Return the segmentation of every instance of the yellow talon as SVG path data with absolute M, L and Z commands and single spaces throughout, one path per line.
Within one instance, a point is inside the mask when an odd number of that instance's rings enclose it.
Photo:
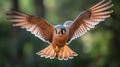
M 60 47 L 56 46 L 55 49 L 56 52 L 63 51 L 64 47 Z
M 59 47 L 57 45 L 55 48 L 56 53 L 57 52 L 59 52 Z

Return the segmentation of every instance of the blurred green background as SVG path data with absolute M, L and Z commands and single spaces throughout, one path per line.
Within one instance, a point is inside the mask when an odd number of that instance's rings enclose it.
M 42 58 L 35 54 L 37 52 L 48 46 L 48 43 L 46 43 L 42 41 L 41 40 L 25 30 L 18 27 L 12 27 L 12 23 L 8 22 L 6 19 L 6 12 L 7 12 L 12 8 L 14 8 L 26 13 L 44 18 L 50 23 L 54 25 L 58 24 L 62 24 L 67 20 L 74 20 L 78 14 L 82 11 L 87 9 L 91 6 L 97 3 L 102 0 L 0 0 L 0 67 L 68 67 L 66 66 L 71 67 L 120 67 L 120 0 L 113 0 L 114 7 L 112 8 L 114 11 L 111 15 L 111 17 L 107 19 L 103 22 L 96 26 L 96 28 L 91 30 L 81 37 L 71 42 L 69 45 L 73 50 L 79 54 L 76 58 L 75 56 L 74 59 L 66 61 L 60 61 L 57 59 L 53 59 L 53 60 Z

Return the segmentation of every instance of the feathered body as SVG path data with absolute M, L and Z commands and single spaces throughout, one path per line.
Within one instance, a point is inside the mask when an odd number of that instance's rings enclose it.
M 69 31 L 68 27 L 61 26 L 63 25 L 56 25 L 58 26 L 65 27 L 64 28 L 66 31 L 64 34 L 58 34 L 54 33 L 53 35 L 53 39 L 52 44 L 54 45 L 58 45 L 56 46 L 62 47 L 67 44 L 67 42 L 69 35 Z
M 60 60 L 66 60 L 71 59 L 74 57 L 72 56 L 77 56 L 77 53 L 76 53 L 70 49 L 67 45 L 73 40 L 78 37 L 79 37 L 88 31 L 92 28 L 93 28 L 102 21 L 103 21 L 107 18 L 111 16 L 110 15 L 113 11 L 114 10 L 109 10 L 113 5 L 112 3 L 111 5 L 111 0 L 105 1 L 107 0 L 103 0 L 101 1 L 95 5 L 88 9 L 80 13 L 80 15 L 73 21 L 67 21 L 62 25 L 58 25 L 54 26 L 46 22 L 44 19 L 36 17 L 37 16 L 33 16 L 19 11 L 11 10 L 8 14 L 7 12 L 8 18 L 8 20 L 12 22 L 16 22 L 16 23 L 12 25 L 15 26 L 21 26 L 19 27 L 24 28 L 28 31 L 29 31 L 37 37 L 44 41 L 49 43 L 50 45 L 44 49 L 36 53 L 39 55 L 41 55 L 41 57 L 49 58 L 52 59 L 56 57 Z
M 66 33 L 63 35 L 61 35 L 53 34 L 53 39 L 52 44 L 55 46 L 64 47 L 62 46 L 66 45 L 68 38 L 68 34 Z
M 50 46 L 49 46 L 45 49 L 44 49 L 41 51 L 36 54 L 38 54 L 44 57 L 44 55 L 47 59 L 48 58 L 50 57 L 51 59 L 55 57 L 58 57 L 59 60 L 64 60 L 62 59 L 66 60 L 71 59 L 74 57 L 72 56 L 77 56 L 77 53 L 76 53 L 70 49 L 67 45 L 67 43 L 69 36 L 69 28 L 70 24 L 65 25 L 67 24 L 62 25 L 64 26 L 60 25 L 56 25 L 55 28 L 56 30 L 57 28 L 61 29 L 61 28 L 65 30 L 65 33 L 63 34 L 56 34 L 54 29 L 53 39 Z M 69 23 L 71 22 L 67 22 L 65 23 Z M 54 49 L 49 49 L 52 48 Z

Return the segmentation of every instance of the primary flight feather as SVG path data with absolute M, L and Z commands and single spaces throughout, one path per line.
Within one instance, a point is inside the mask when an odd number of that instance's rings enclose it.
M 75 56 L 77 56 L 77 53 L 76 53 L 70 49 L 67 45 L 68 44 L 74 39 L 78 37 L 79 37 L 92 28 L 96 27 L 94 26 L 100 23 L 99 22 L 103 21 L 107 18 L 111 16 L 109 15 L 114 11 L 109 9 L 114 5 L 112 3 L 111 5 L 111 0 L 106 1 L 104 0 L 103 0 L 101 1 L 95 5 L 88 9 L 80 13 L 80 15 L 73 21 L 67 21 L 62 25 L 58 25 L 54 26 L 46 22 L 44 19 L 36 17 L 37 16 L 33 16 L 19 11 L 11 10 L 11 11 L 7 13 L 8 18 L 7 19 L 12 22 L 16 22 L 12 25 L 15 26 L 21 26 L 19 27 L 24 28 L 28 31 L 29 31 L 37 37 L 46 42 L 50 43 L 50 45 L 44 49 L 36 53 L 37 54 L 41 56 L 42 57 L 48 58 L 52 59 L 56 57 L 60 60 L 66 60 L 71 59 Z

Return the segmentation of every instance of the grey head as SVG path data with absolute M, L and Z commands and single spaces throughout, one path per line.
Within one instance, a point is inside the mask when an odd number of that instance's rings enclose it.
M 56 25 L 55 28 L 54 33 L 57 34 L 65 34 L 66 32 L 66 28 L 62 25 Z
M 73 21 L 67 21 L 62 25 L 65 27 L 70 27 Z

